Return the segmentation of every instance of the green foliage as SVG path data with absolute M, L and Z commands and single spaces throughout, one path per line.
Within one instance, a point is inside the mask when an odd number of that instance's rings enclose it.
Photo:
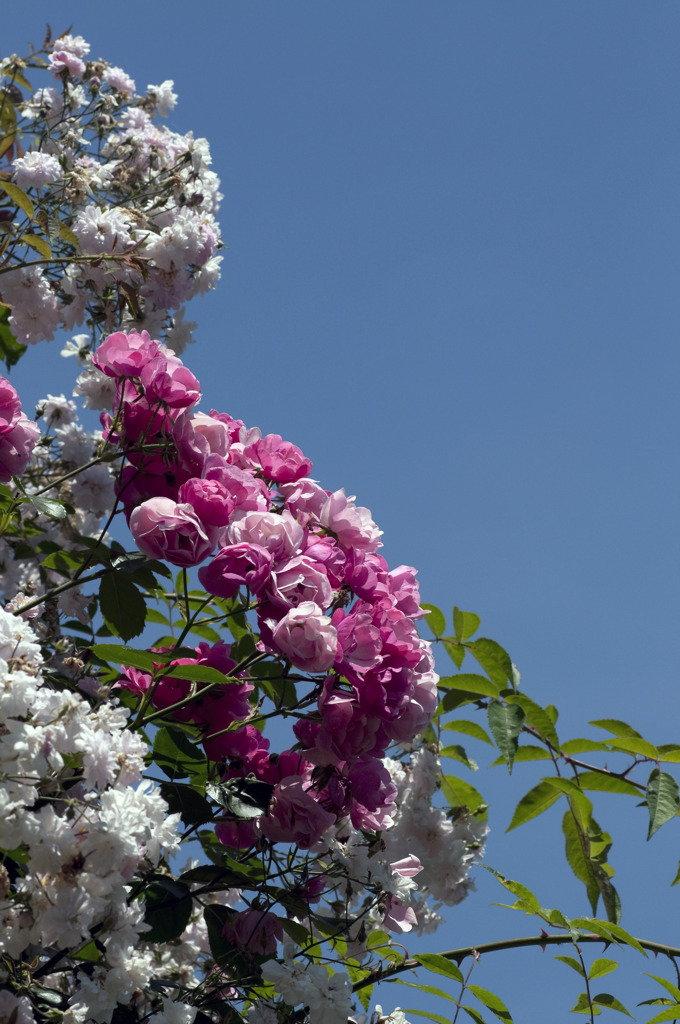
M 646 791 L 646 798 L 650 819 L 647 840 L 664 824 L 676 816 L 680 807 L 680 799 L 677 781 L 672 776 L 656 768 L 651 771 L 648 781 Z
M 504 704 L 497 700 L 493 700 L 488 707 L 487 714 L 489 727 L 500 752 L 504 759 L 511 774 L 514 760 L 518 745 L 518 737 L 523 727 L 525 719 L 525 712 L 521 706 Z

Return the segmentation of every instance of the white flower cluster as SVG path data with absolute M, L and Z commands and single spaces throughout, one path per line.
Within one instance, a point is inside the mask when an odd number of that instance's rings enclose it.
M 184 320 L 183 303 L 213 287 L 219 277 L 221 234 L 215 217 L 221 197 L 207 141 L 173 132 L 154 118 L 166 114 L 176 102 L 172 81 L 148 86 L 145 96 L 135 95 L 135 84 L 125 72 L 102 61 L 86 60 L 90 45 L 79 36 L 64 35 L 51 44 L 50 70 L 62 87 L 44 86 L 17 107 L 21 116 L 16 129 L 35 138 L 35 146 L 12 162 L 12 182 L 40 204 L 40 213 L 26 221 L 18 208 L 13 227 L 14 241 L 5 254 L 12 271 L 2 274 L 0 298 L 11 307 L 10 326 L 17 340 L 25 345 L 52 339 L 59 328 L 73 329 L 87 320 L 108 332 L 119 327 L 146 329 L 155 337 L 162 333 L 178 353 L 191 338 L 194 324 Z M 24 267 L 32 259 L 20 238 L 26 231 L 32 240 L 41 229 L 56 263 Z M 0 76 L 10 79 L 24 65 L 17 57 L 0 61 Z M 11 211 L 12 199 L 5 197 L 4 207 Z
M 386 764 L 398 790 L 397 799 L 398 811 L 392 828 L 384 834 L 386 859 L 392 862 L 408 856 L 416 856 L 423 867 L 417 878 L 418 896 L 411 901 L 417 920 L 414 927 L 419 933 L 434 931 L 443 919 L 435 912 L 440 905 L 454 905 L 462 901 L 475 886 L 468 874 L 474 862 L 482 857 L 488 828 L 485 823 L 464 811 L 453 821 L 442 808 L 433 803 L 440 779 L 440 763 L 436 754 L 426 747 L 422 747 L 410 755 L 410 764 L 407 768 L 400 762 L 387 759 Z
M 100 535 L 103 518 L 112 511 L 115 500 L 114 482 L 117 462 L 86 465 L 95 459 L 102 437 L 101 431 L 87 431 L 78 421 L 76 404 L 62 395 L 47 395 L 37 406 L 47 430 L 42 441 L 34 450 L 24 481 L 28 493 L 42 491 L 51 480 L 67 477 L 60 485 L 46 491 L 46 497 L 67 502 L 74 512 L 66 518 L 57 520 L 35 513 L 33 532 L 26 532 L 20 539 L 4 536 L 0 540 L 0 594 L 5 600 L 14 602 L 19 594 L 30 597 L 40 593 L 43 588 L 40 565 L 45 556 L 46 545 L 57 545 L 60 550 L 68 551 L 82 546 L 81 537 L 94 538 Z M 68 617 L 88 623 L 87 606 L 90 600 L 78 587 L 58 595 L 59 610 Z M 64 580 L 57 572 L 42 570 L 48 583 L 54 585 Z M 81 466 L 87 466 L 82 472 L 74 473 Z M 29 518 L 28 512 L 22 517 L 24 522 Z
M 65 1021 L 75 1024 L 91 1020 L 108 1024 L 118 1003 L 127 1003 L 148 985 L 155 972 L 155 949 L 144 947 L 144 903 L 133 897 L 133 882 L 178 850 L 177 815 L 171 815 L 156 786 L 141 779 L 147 747 L 139 736 L 127 729 L 127 711 L 109 703 L 94 709 L 83 697 L 53 688 L 45 677 L 41 653 L 30 626 L 18 617 L 0 609 L 0 815 L 0 848 L 7 852 L 0 874 L 0 954 L 31 965 L 35 978 L 61 995 Z M 30 1024 L 34 1019 L 30 997 L 0 992 L 0 1019 L 11 1019 L 15 1008 L 18 1022 Z M 159 1024 L 190 1024 L 196 1011 L 167 999 L 152 1019 Z M 97 954 L 79 961 L 79 949 L 96 938 Z M 156 996 L 148 998 L 148 1012 L 160 1005 Z
M 262 972 L 263 978 L 274 985 L 276 992 L 282 996 L 289 1006 L 300 1004 L 308 1008 L 308 1019 L 311 1024 L 346 1024 L 352 1008 L 352 986 L 348 975 L 340 970 L 332 974 L 325 965 L 294 960 L 295 947 L 291 944 L 285 944 L 283 964 L 273 959 L 263 963 Z M 248 1021 L 257 1020 L 253 1015 Z

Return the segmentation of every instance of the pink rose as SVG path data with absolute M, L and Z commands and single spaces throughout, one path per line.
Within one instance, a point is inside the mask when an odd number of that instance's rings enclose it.
M 7 379 L 0 377 L 0 482 L 6 483 L 23 472 L 28 464 L 31 454 L 40 436 L 40 430 L 37 424 L 26 416 L 21 410 L 21 405 L 17 393 Z
M 207 566 L 203 567 L 199 572 L 199 579 L 202 586 L 210 593 L 221 598 L 232 598 L 242 586 L 247 586 L 254 594 L 263 589 L 269 579 L 272 565 L 272 557 L 267 550 L 258 546 L 244 543 L 223 547 Z
M 283 440 L 280 435 L 269 434 L 250 445 L 244 451 L 245 458 L 261 466 L 265 477 L 278 483 L 291 483 L 308 476 L 312 468 L 312 462 L 306 458 L 298 447 L 291 443 Z
M 165 346 L 158 342 L 152 340 L 146 330 L 139 334 L 135 329 L 128 334 L 120 331 L 108 336 L 92 356 L 92 363 L 109 377 L 138 377 L 146 364 L 166 351 Z
M 222 934 L 231 944 L 259 955 L 276 954 L 277 946 L 277 941 L 283 941 L 283 929 L 278 917 L 272 913 L 250 908 L 235 915 L 232 921 L 225 924 Z
M 326 830 L 335 823 L 335 816 L 320 806 L 310 788 L 310 783 L 297 776 L 291 776 L 284 779 L 274 787 L 267 815 L 258 819 L 261 832 L 267 838 L 274 842 L 283 842 L 294 843 L 302 849 L 308 849 L 318 841 Z
M 279 514 L 273 512 L 255 511 L 243 513 L 231 523 L 228 532 L 228 537 L 231 543 L 247 543 L 256 544 L 269 550 L 275 560 L 286 559 L 298 553 L 304 541 L 305 531 L 289 512 L 285 510 Z
M 214 416 L 199 412 L 194 412 L 190 418 L 195 431 L 203 435 L 207 441 L 210 453 L 226 456 L 229 448 L 229 431 L 227 425 Z
M 272 629 L 272 642 L 296 667 L 308 672 L 325 672 L 333 666 L 338 650 L 338 640 L 337 633 L 330 620 L 314 602 L 306 601 L 291 609 Z
M 187 408 L 196 404 L 201 397 L 199 381 L 177 357 L 168 357 L 160 355 L 150 361 L 142 368 L 140 376 L 147 400 L 152 405 L 161 402 L 171 408 Z
M 144 502 L 131 513 L 129 526 L 139 550 L 153 558 L 161 558 L 181 567 L 196 566 L 209 555 L 215 544 L 215 532 L 206 530 L 189 504 L 177 504 L 171 498 L 157 497 Z
M 342 548 L 356 548 L 374 553 L 381 545 L 380 538 L 381 532 L 373 521 L 369 509 L 355 506 L 353 496 L 347 497 L 343 488 L 329 495 L 319 514 L 319 520 L 322 525 L 336 535 Z
M 201 521 L 208 527 L 223 527 L 227 525 L 234 508 L 234 500 L 225 487 L 216 480 L 208 480 L 197 478 L 191 478 L 182 484 L 179 490 L 179 501 L 191 505 Z
M 288 608 L 297 606 L 305 602 L 312 602 L 322 609 L 327 608 L 332 602 L 333 592 L 328 578 L 321 565 L 304 556 L 299 555 L 278 564 L 271 575 L 271 581 L 268 591 L 268 598 L 273 603 Z

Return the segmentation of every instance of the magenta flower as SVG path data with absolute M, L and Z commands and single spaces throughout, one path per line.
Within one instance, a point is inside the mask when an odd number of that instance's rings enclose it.
M 15 476 L 19 475 L 25 470 L 33 450 L 40 436 L 40 430 L 37 424 L 26 416 L 21 410 L 21 404 L 17 393 L 7 379 L 0 377 L 0 482 L 7 483 Z
M 144 502 L 131 513 L 129 526 L 139 550 L 153 558 L 161 558 L 181 567 L 197 566 L 211 553 L 215 544 L 215 533 L 206 530 L 189 504 L 178 504 L 169 498 L 157 497 Z
M 265 549 L 256 545 L 242 543 L 223 547 L 207 566 L 203 567 L 199 572 L 199 579 L 203 587 L 210 593 L 218 597 L 227 598 L 233 597 L 243 585 L 255 593 L 263 589 L 270 577 L 272 562 L 271 554 Z
M 329 617 L 325 616 L 317 605 L 310 601 L 305 601 L 289 611 L 272 630 L 272 642 L 296 667 L 308 672 L 325 672 L 333 666 L 338 650 L 338 637 Z

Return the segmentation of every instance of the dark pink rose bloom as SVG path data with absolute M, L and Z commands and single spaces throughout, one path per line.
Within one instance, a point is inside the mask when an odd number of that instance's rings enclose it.
M 186 567 L 198 565 L 211 553 L 215 544 L 215 534 L 206 530 L 189 505 L 176 503 L 171 498 L 151 498 L 134 510 L 130 517 L 130 529 L 140 551 L 152 557 L 166 560 L 177 566 Z
M 218 597 L 227 598 L 233 597 L 242 586 L 247 586 L 252 592 L 257 593 L 262 590 L 269 580 L 272 564 L 271 554 L 265 549 L 256 545 L 244 544 L 236 544 L 222 548 L 207 566 L 203 567 L 199 572 L 199 579 L 203 587 L 210 593 Z
M 355 828 L 370 832 L 381 831 L 392 823 L 391 813 L 394 809 L 394 801 L 397 794 L 397 790 L 383 762 L 375 758 L 365 757 L 348 766 L 343 773 L 347 778 L 352 798 L 350 813 L 351 821 Z
M 288 612 L 272 629 L 272 642 L 296 667 L 308 672 L 324 672 L 329 670 L 334 663 L 338 649 L 338 639 L 336 631 L 330 620 L 317 605 L 309 601 L 305 601 Z
M 223 928 L 222 935 L 231 944 L 261 956 L 275 955 L 277 950 L 277 941 L 283 941 L 283 928 L 277 916 L 271 913 L 251 908 L 244 911 L 236 913 L 231 921 L 227 922 Z
M 203 435 L 207 441 L 210 453 L 226 457 L 229 447 L 229 433 L 227 425 L 214 416 L 199 412 L 194 412 L 191 416 L 192 425 L 195 431 Z
M 224 424 L 228 432 L 229 443 L 236 443 L 242 440 L 242 432 L 247 431 L 243 421 L 232 417 L 228 414 L 212 409 L 210 412 L 210 417 L 215 419 Z
M 365 551 L 374 552 L 381 546 L 380 537 L 382 533 L 373 521 L 369 509 L 355 505 L 353 496 L 347 497 L 343 488 L 328 496 L 319 514 L 319 520 L 322 525 L 336 535 L 341 546 L 346 549 L 356 548 Z
M 285 510 L 280 513 L 262 511 L 240 512 L 233 519 L 228 532 L 229 543 L 244 543 L 256 544 L 269 550 L 274 560 L 278 562 L 291 557 L 299 552 L 305 538 L 305 531 L 289 512 Z
M 21 405 L 17 392 L 7 379 L 0 377 L 0 482 L 7 483 L 15 476 L 20 475 L 25 469 L 35 446 L 40 437 L 40 430 L 37 424 L 26 416 L 21 410 Z
M 245 850 L 253 846 L 258 836 L 257 830 L 253 821 L 232 819 L 228 819 L 215 825 L 215 833 L 218 840 L 221 844 L 231 848 Z
M 333 613 L 332 622 L 337 631 L 339 646 L 338 658 L 343 663 L 351 666 L 359 672 L 377 667 L 382 661 L 383 632 L 374 620 L 374 607 L 363 601 L 358 601 L 349 613 L 339 608 Z
M 267 592 L 268 600 L 285 608 L 297 607 L 304 602 L 312 602 L 322 609 L 328 608 L 333 599 L 333 592 L 329 580 L 320 563 L 316 563 L 302 554 L 279 563 L 272 572 Z
M 173 420 L 165 414 L 154 414 L 143 400 L 135 403 L 125 403 L 123 410 L 123 423 L 125 440 L 139 449 L 127 451 L 127 457 L 132 464 L 146 473 L 165 476 L 168 481 L 179 485 L 192 477 L 201 477 L 208 452 L 208 446 L 204 437 L 194 431 L 190 416 L 184 412 L 177 415 Z
M 205 479 L 214 479 L 222 483 L 233 497 L 235 505 L 235 511 L 242 512 L 259 510 L 268 511 L 271 501 L 269 492 L 263 481 L 254 477 L 252 473 L 230 464 L 222 457 L 211 453 L 205 460 L 204 468 L 201 474 Z
M 147 691 L 152 682 L 152 678 L 150 674 L 129 666 L 121 665 L 121 676 L 115 686 L 126 689 L 137 696 L 143 696 Z
M 437 686 L 439 678 L 434 672 L 429 672 L 420 676 L 416 676 L 412 684 L 405 707 L 389 724 L 389 730 L 393 739 L 400 743 L 410 743 L 414 736 L 421 732 L 429 723 L 436 709 L 438 701 L 438 691 Z
M 322 564 L 333 589 L 336 590 L 340 588 L 345 580 L 347 564 L 347 557 L 334 538 L 330 536 L 307 533 L 307 543 L 303 553 L 308 558 Z
M 92 363 L 109 377 L 139 377 L 145 365 L 167 351 L 164 345 L 151 339 L 147 331 L 143 331 L 140 335 L 135 329 L 128 334 L 120 331 L 108 336 L 92 356 Z
M 228 765 L 222 778 L 245 777 L 253 772 L 260 779 L 260 766 L 269 762 L 269 741 L 253 725 L 245 725 L 223 735 L 219 739 L 224 749 L 219 759 L 225 761 Z
M 234 509 L 234 500 L 223 484 L 216 480 L 209 480 L 198 478 L 191 478 L 182 484 L 179 490 L 179 501 L 191 505 L 201 521 L 208 527 L 224 527 L 229 523 L 230 517 Z
M 379 554 L 353 549 L 347 555 L 347 567 L 345 579 L 357 597 L 369 602 L 374 602 L 380 599 L 389 597 L 391 592 L 387 561 Z
M 368 705 L 363 707 L 361 690 L 353 687 L 350 691 L 337 686 L 337 676 L 328 676 L 318 700 L 318 707 L 321 717 L 320 724 L 303 718 L 295 724 L 294 731 L 299 740 L 307 747 L 304 752 L 306 757 L 316 765 L 336 765 L 366 755 L 379 757 L 383 755 L 391 739 L 385 721 Z
M 402 565 L 389 572 L 389 590 L 396 607 L 406 615 L 415 620 L 423 617 L 425 613 L 420 606 L 420 599 L 419 586 L 416 578 L 417 570 L 413 567 Z
M 285 506 L 302 526 L 306 526 L 311 522 L 317 522 L 320 514 L 329 496 L 329 492 L 325 491 L 318 483 L 307 478 L 303 478 L 295 483 L 287 484 L 279 484 L 278 488 L 285 501 Z
M 116 483 L 116 494 L 122 503 L 128 525 L 132 511 L 148 499 L 158 497 L 165 497 L 176 501 L 178 497 L 178 488 L 176 484 L 167 482 L 164 476 L 147 474 L 131 465 L 125 465 L 122 470 L 119 482 Z
M 159 356 L 149 361 L 142 369 L 140 376 L 147 401 L 152 405 L 161 402 L 171 408 L 180 408 L 185 409 L 193 406 L 199 401 L 201 396 L 199 383 L 193 374 L 175 357 Z
M 308 849 L 318 841 L 326 830 L 335 823 L 335 816 L 321 807 L 308 783 L 298 776 L 294 776 L 284 779 L 274 787 L 267 814 L 258 819 L 261 834 L 273 842 L 281 842 L 294 843 L 302 849 Z
M 245 457 L 260 465 L 265 477 L 278 483 L 291 483 L 308 476 L 312 468 L 312 462 L 305 457 L 299 448 L 290 442 L 284 441 L 280 435 L 269 434 L 255 442 L 244 450 Z

